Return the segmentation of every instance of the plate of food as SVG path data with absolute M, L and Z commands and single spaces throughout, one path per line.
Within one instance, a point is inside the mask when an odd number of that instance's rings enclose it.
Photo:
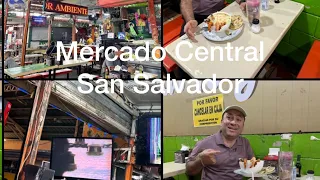
M 232 39 L 238 36 L 241 32 L 244 26 L 243 25 L 243 20 L 241 16 L 239 15 L 231 15 L 227 13 L 221 12 L 211 14 L 206 20 L 205 18 L 204 22 L 205 22 L 202 28 L 202 33 L 204 37 L 210 40 L 215 41 L 224 41 Z
M 259 159 L 256 159 L 254 156 L 251 160 L 243 159 L 239 159 L 239 161 L 240 169 L 235 170 L 234 173 L 239 174 L 245 177 L 263 177 L 267 175 L 271 174 L 275 171 L 275 167 L 269 167 L 271 166 L 266 167 L 262 167 L 264 166 L 264 161 Z

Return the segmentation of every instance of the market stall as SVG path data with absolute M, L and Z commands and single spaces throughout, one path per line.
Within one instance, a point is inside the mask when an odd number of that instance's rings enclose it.
M 152 48 L 161 44 L 161 6 L 160 2 L 148 1 L 134 1 L 134 3 L 115 3 L 109 4 L 102 1 L 74 1 L 66 0 L 61 2 L 49 1 L 35 1 L 30 0 L 23 2 L 16 2 L 6 1 L 5 35 L 5 52 L 8 52 L 10 58 L 15 58 L 16 63 L 15 67 L 20 67 L 19 71 L 23 71 L 37 78 L 47 78 L 34 72 L 24 70 L 26 65 L 44 63 L 48 66 L 53 66 L 59 64 L 57 61 L 57 42 L 62 42 L 67 53 L 72 42 L 77 42 L 77 58 L 80 58 L 81 49 L 88 47 L 92 48 L 93 54 L 96 54 L 96 49 L 103 46 L 104 50 L 111 46 L 128 46 L 132 48 L 134 55 L 136 47 L 145 46 L 147 41 L 150 45 L 150 51 L 140 55 L 151 54 Z M 57 75 L 57 78 L 67 76 L 73 79 L 77 78 L 80 73 L 84 72 L 96 75 L 105 78 L 102 66 L 106 58 L 104 51 L 100 51 L 100 58 L 96 59 L 94 55 L 92 63 L 82 65 L 84 71 L 79 71 L 79 66 L 76 64 L 70 68 L 74 71 L 56 74 L 54 69 L 52 73 Z M 144 68 L 143 72 L 152 73 L 152 77 L 159 77 L 161 62 L 155 62 L 152 58 L 145 64 L 135 60 L 127 65 L 135 69 Z M 11 76 L 10 71 L 5 70 L 5 75 Z M 66 69 L 49 67 L 61 71 Z M 63 59 L 60 65 L 66 62 Z M 27 78 L 20 75 L 18 78 Z M 17 78 L 15 75 L 10 78 Z M 159 51 L 156 56 L 160 56 Z

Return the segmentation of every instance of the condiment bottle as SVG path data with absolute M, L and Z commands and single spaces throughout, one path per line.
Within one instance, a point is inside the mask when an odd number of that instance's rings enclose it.
M 260 17 L 260 0 L 246 0 L 246 8 L 247 12 L 248 20 L 250 24 L 251 26 L 251 24 L 254 18 L 255 19 L 259 19 Z
M 296 180 L 297 172 L 296 174 L 297 170 L 297 169 L 294 162 L 293 163 L 293 168 L 291 169 L 293 169 L 292 174 L 292 178 L 290 179 L 295 180 Z
M 274 0 L 275 3 L 280 3 L 280 0 Z
M 259 20 L 257 19 L 253 19 L 251 28 L 252 32 L 257 33 L 261 32 L 260 31 L 260 27 Z
M 296 169 L 297 167 L 296 171 L 297 175 L 296 177 L 301 177 L 301 169 L 302 167 L 300 161 L 301 156 L 299 154 L 297 157 Z
M 309 170 L 308 169 L 307 174 L 306 180 L 314 180 L 314 171 L 313 170 Z

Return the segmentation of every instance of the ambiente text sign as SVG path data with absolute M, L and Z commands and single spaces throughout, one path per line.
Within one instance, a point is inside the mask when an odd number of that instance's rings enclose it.
M 46 1 L 46 3 L 44 9 L 46 11 L 51 12 L 55 12 L 65 14 L 81 15 L 86 16 L 88 15 L 88 9 L 87 7 L 70 4 L 65 3 L 55 2 Z

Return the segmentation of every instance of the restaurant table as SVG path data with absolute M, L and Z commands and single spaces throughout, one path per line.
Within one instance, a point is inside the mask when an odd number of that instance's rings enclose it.
M 35 63 L 40 63 L 40 58 L 44 57 L 43 56 L 43 54 L 26 54 L 25 57 L 26 59 L 31 58 L 37 58 L 37 62 Z
M 27 61 L 26 60 L 25 65 L 29 65 L 33 64 L 33 61 Z M 16 61 L 17 64 L 20 65 L 21 65 L 21 62 L 20 61 Z
M 25 58 L 32 58 L 39 57 L 43 57 L 43 54 L 27 54 L 26 53 Z
M 205 24 L 203 23 L 199 25 L 195 38 L 199 42 L 192 42 L 185 38 L 188 36 L 184 35 L 171 43 L 165 48 L 168 55 L 188 74 L 193 78 L 211 78 L 214 73 L 217 78 L 252 78 L 256 77 L 263 66 L 287 32 L 304 9 L 304 5 L 290 0 L 282 0 L 277 4 L 271 1 L 269 5 L 270 9 L 267 11 L 260 10 L 260 22 L 261 30 L 259 34 L 255 34 L 251 31 L 248 23 L 248 19 L 240 9 L 239 5 L 235 1 L 221 11 L 226 12 L 232 15 L 240 15 L 244 22 L 244 27 L 239 36 L 234 39 L 224 42 L 215 42 L 208 40 L 200 33 L 200 28 Z M 244 49 L 251 46 L 256 47 L 259 53 L 260 47 L 260 41 L 263 41 L 263 56 L 260 61 L 260 53 L 258 56 L 259 61 L 255 61 L 249 62 L 244 59 L 246 51 L 242 50 L 239 54 L 239 61 L 227 61 L 227 43 L 228 41 L 234 49 L 231 52 L 231 58 L 235 58 L 235 47 L 244 47 Z M 187 45 L 183 45 L 180 49 L 180 55 L 186 59 L 191 51 L 193 54 L 193 59 L 186 61 L 182 61 L 178 59 L 175 53 L 178 43 L 184 41 L 190 41 L 193 47 L 189 48 Z M 208 51 L 208 59 L 201 62 L 195 59 L 195 49 L 203 45 Z M 223 54 L 224 59 L 220 61 L 220 51 L 214 51 L 214 61 L 211 61 L 210 47 L 220 46 L 224 49 Z
M 182 164 L 173 162 L 169 162 L 167 163 L 163 163 L 163 178 L 167 178 L 176 176 L 177 175 L 184 174 L 186 170 L 186 164 L 184 163 Z
M 4 50 L 4 52 L 15 52 L 17 50 L 11 49 L 8 49 Z
M 38 63 L 40 64 L 32 64 L 32 65 L 16 67 L 12 68 L 4 69 L 4 73 L 8 76 L 12 78 L 16 78 L 18 77 L 32 74 L 45 71 L 49 71 L 49 75 L 50 74 L 50 70 L 52 70 L 58 67 L 57 65 L 51 66 L 47 66 L 47 65 L 43 63 Z
M 184 174 L 186 170 L 186 165 L 185 163 L 183 164 L 173 162 L 163 163 L 163 178 L 167 178 L 176 176 L 177 175 Z M 306 177 L 308 176 L 304 175 L 300 178 L 296 178 L 296 180 L 307 180 Z M 320 176 L 315 176 L 315 180 L 320 180 Z M 261 180 L 270 180 L 267 177 L 263 179 Z M 257 179 L 257 180 L 262 178 L 254 178 Z M 247 178 L 250 180 L 251 180 L 251 178 Z
M 58 67 L 54 69 L 53 70 L 53 79 L 55 79 L 55 73 L 56 69 L 58 69 L 70 67 L 74 67 L 78 66 L 78 75 L 80 75 L 81 71 L 81 65 L 83 65 L 91 63 L 92 67 L 93 66 L 93 62 L 95 61 L 91 60 L 84 60 L 76 59 L 78 60 L 71 59 L 68 61 L 64 60 L 62 65 L 58 65 Z
M 145 75 L 149 78 L 147 79 L 154 79 L 158 77 L 158 75 L 146 72 L 141 73 Z M 132 75 L 131 77 L 133 80 L 135 76 L 139 74 L 138 70 L 137 72 L 136 70 L 135 75 Z M 140 76 L 139 79 L 143 79 L 143 76 Z

